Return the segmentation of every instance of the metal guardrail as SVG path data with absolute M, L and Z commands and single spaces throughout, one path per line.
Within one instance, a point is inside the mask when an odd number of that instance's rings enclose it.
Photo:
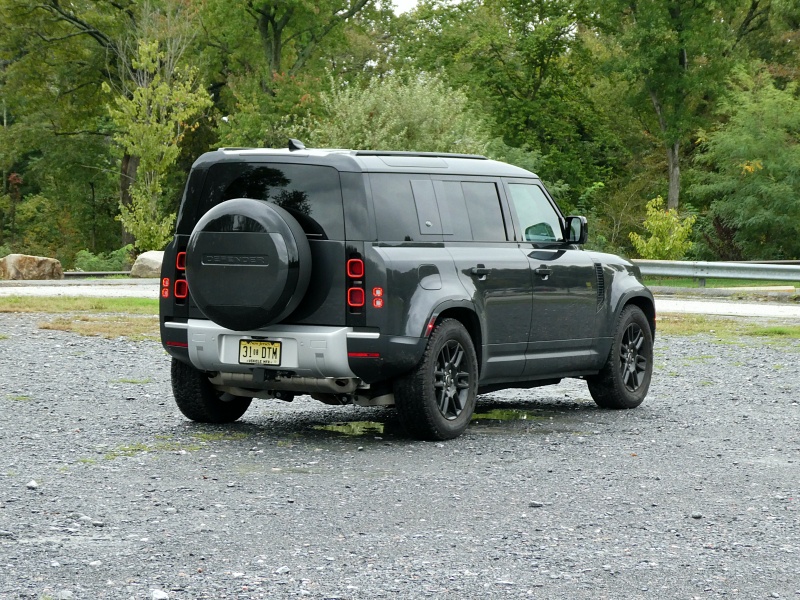
M 89 272 L 79 271 L 64 271 L 64 279 L 83 278 L 105 278 L 119 276 L 129 276 L 131 271 L 117 271 L 115 272 L 107 271 Z
M 685 277 L 696 278 L 700 280 L 700 285 L 703 286 L 706 278 L 741 279 L 800 282 L 800 266 L 784 264 L 770 264 L 727 262 L 632 260 L 639 267 L 643 275 L 654 276 Z

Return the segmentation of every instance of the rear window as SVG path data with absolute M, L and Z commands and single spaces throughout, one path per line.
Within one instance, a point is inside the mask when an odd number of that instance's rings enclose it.
M 277 204 L 295 217 L 309 238 L 344 240 L 343 206 L 338 171 L 332 167 L 313 165 L 244 162 L 240 163 L 219 163 L 209 167 L 202 193 L 196 199 L 196 211 L 193 222 L 197 221 L 204 213 L 223 201 L 238 198 L 260 199 Z

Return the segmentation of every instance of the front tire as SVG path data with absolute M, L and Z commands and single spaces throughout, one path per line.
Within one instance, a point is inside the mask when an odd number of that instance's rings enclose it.
M 173 358 L 171 366 L 171 377 L 173 393 L 177 405 L 182 414 L 191 420 L 196 422 L 220 424 L 233 422 L 240 418 L 247 410 L 251 404 L 252 398 L 241 397 L 217 391 L 210 383 L 206 374 L 178 360 Z
M 629 409 L 639 406 L 647 394 L 651 380 L 653 367 L 653 335 L 646 317 L 640 308 L 634 305 L 629 305 L 624 308 L 619 317 L 612 344 L 607 361 L 603 368 L 597 375 L 586 378 L 590 393 L 599 407 L 610 409 Z
M 409 434 L 416 438 L 426 440 L 443 440 L 457 438 L 467 427 L 474 411 L 477 395 L 478 373 L 477 357 L 472 340 L 462 324 L 454 319 L 445 319 L 438 325 L 429 338 L 426 350 L 419 364 L 410 372 L 395 383 L 395 401 L 400 420 Z

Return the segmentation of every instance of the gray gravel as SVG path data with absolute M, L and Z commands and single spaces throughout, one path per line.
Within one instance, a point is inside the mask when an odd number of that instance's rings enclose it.
M 598 411 L 581 382 L 482 396 L 478 418 L 461 438 L 447 443 L 422 443 L 402 438 L 391 410 L 328 407 L 303 397 L 290 404 L 257 400 L 241 422 L 226 427 L 194 425 L 180 416 L 171 399 L 168 358 L 157 343 L 91 338 L 36 328 L 46 315 L 0 315 L 0 322 L 0 598 L 133 598 L 137 599 L 254 598 L 627 598 L 800 598 L 800 422 L 799 341 L 743 340 L 741 344 L 719 343 L 712 334 L 689 338 L 658 336 L 656 378 L 649 397 L 638 410 L 618 412 Z

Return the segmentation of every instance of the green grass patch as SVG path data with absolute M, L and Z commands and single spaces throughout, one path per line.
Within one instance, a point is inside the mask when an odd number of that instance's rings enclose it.
M 777 339 L 795 340 L 800 338 L 800 325 L 765 325 L 761 323 L 755 323 L 746 319 L 706 315 L 684 314 L 668 314 L 658 316 L 657 329 L 658 334 L 675 335 L 692 335 L 709 334 L 723 340 L 730 341 L 746 336 Z
M 158 299 L 142 298 L 114 298 L 64 297 L 9 296 L 0 298 L 0 312 L 8 313 L 13 312 L 36 313 L 72 313 L 76 312 L 99 313 L 120 313 L 134 315 L 158 315 L 159 303 Z
M 9 336 L 4 334 L 0 334 L 0 341 L 9 339 Z
M 110 383 L 130 384 L 141 385 L 147 384 L 153 381 L 151 378 L 140 379 L 130 378 L 122 378 L 110 381 Z
M 33 399 L 29 396 L 23 395 L 6 395 L 6 399 L 11 401 L 18 402 L 27 402 Z
M 704 287 L 713 288 L 754 287 L 787 286 L 798 287 L 798 282 L 790 281 L 781 281 L 738 279 L 706 278 Z M 696 288 L 700 287 L 700 278 L 672 277 L 643 276 L 644 281 L 648 286 L 667 287 Z

